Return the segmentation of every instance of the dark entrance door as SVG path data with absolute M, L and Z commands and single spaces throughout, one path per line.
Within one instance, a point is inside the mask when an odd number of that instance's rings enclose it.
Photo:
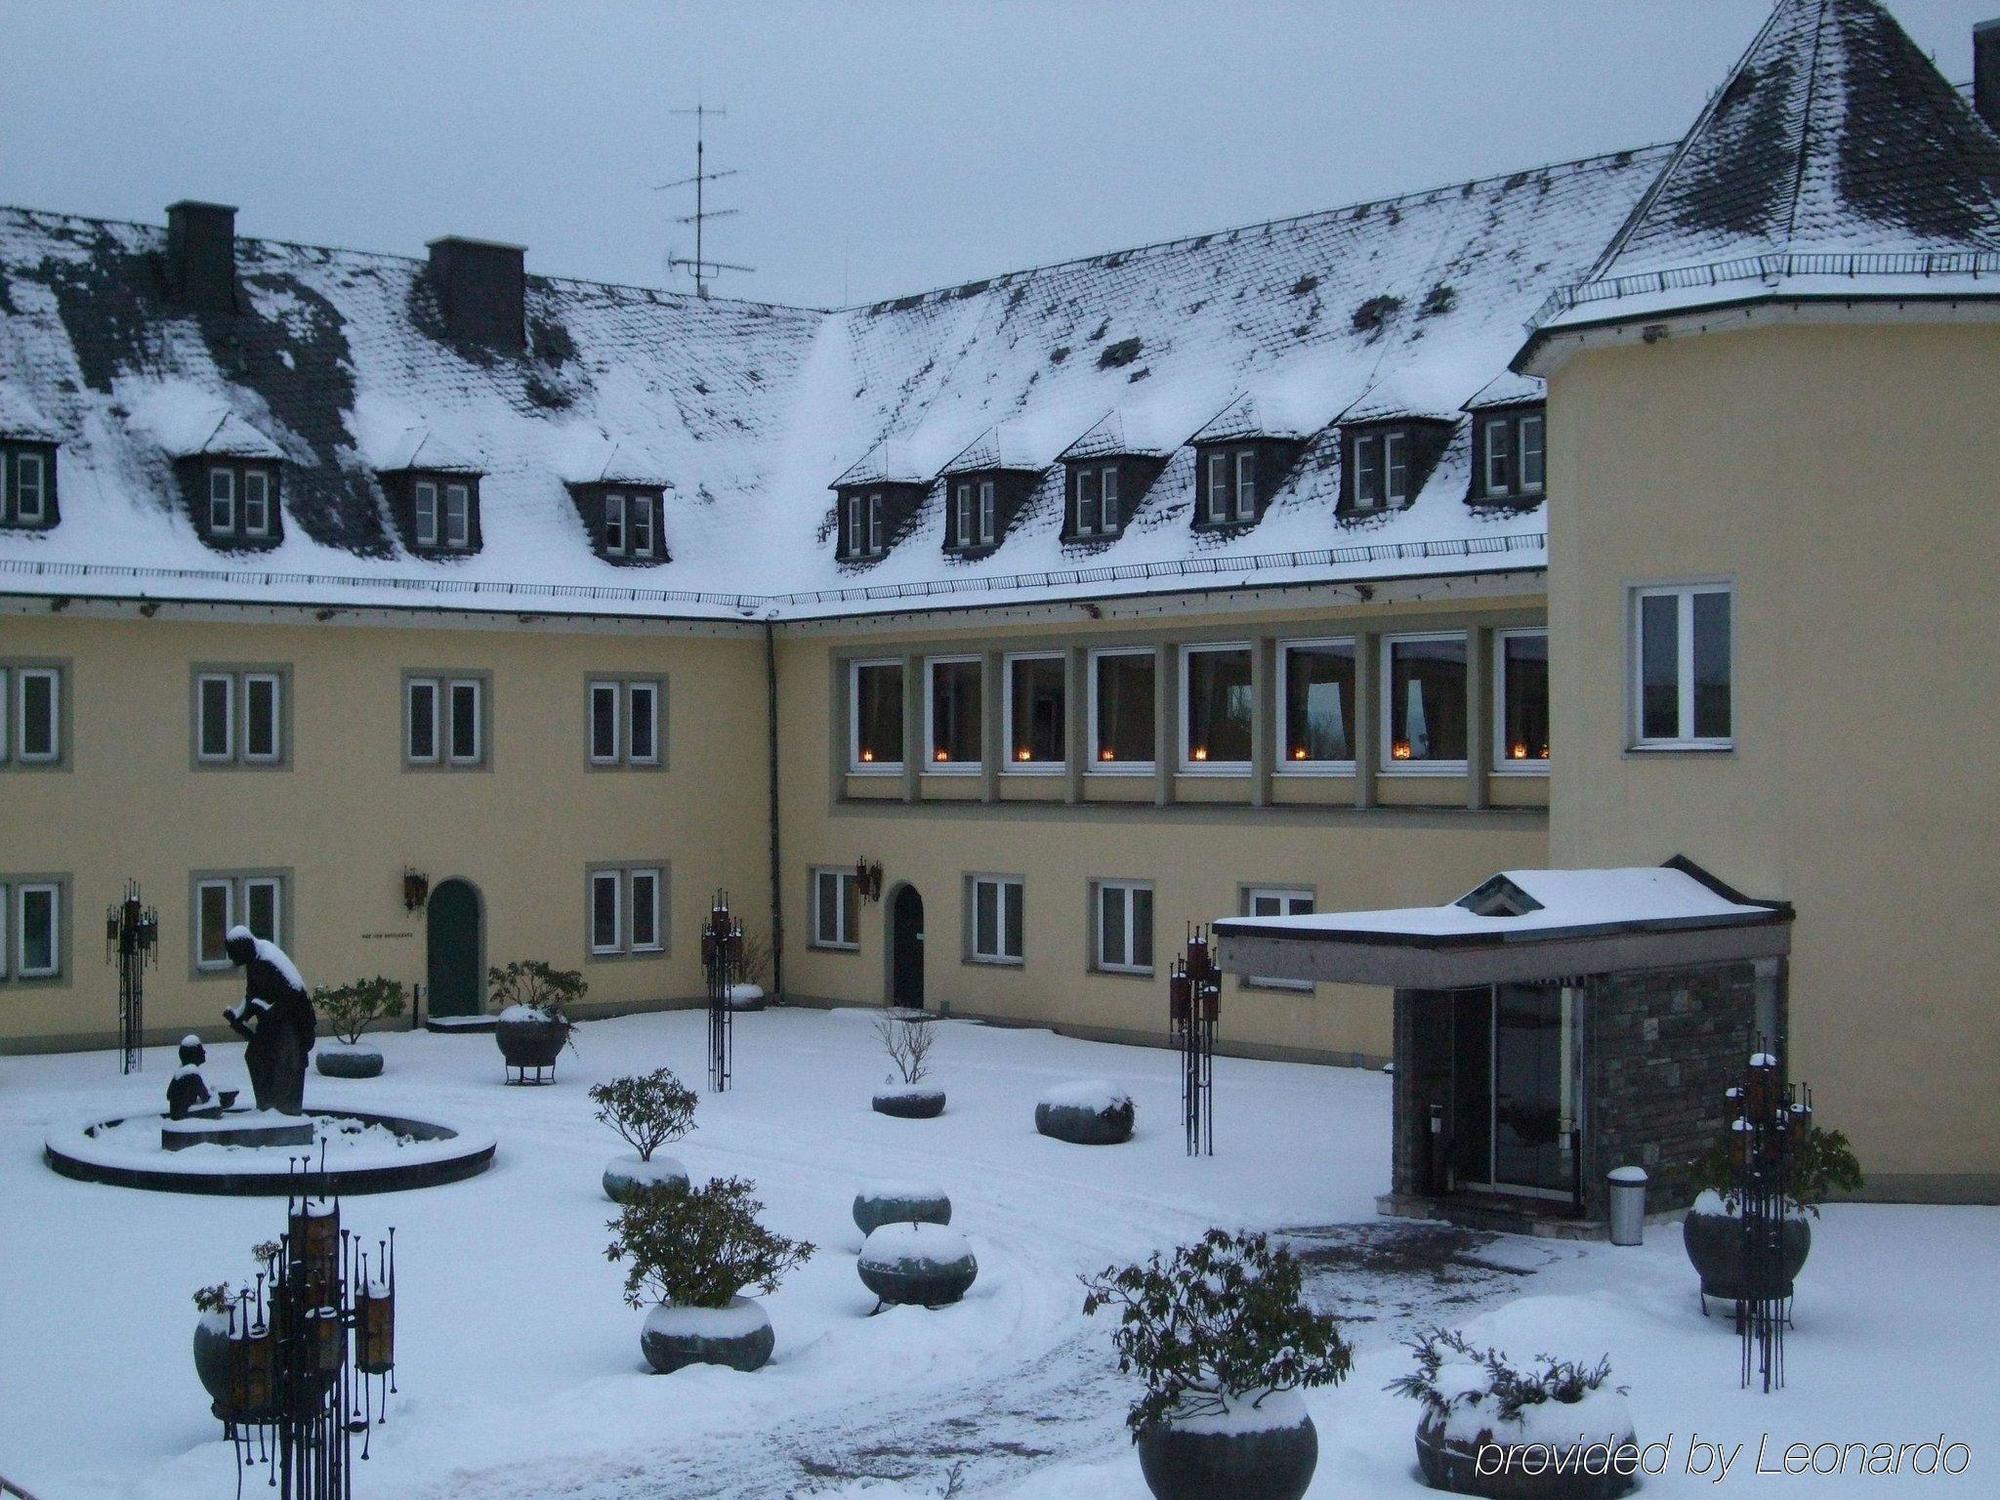
M 1575 1104 L 1574 991 L 1558 982 L 1500 984 L 1451 994 L 1453 1062 L 1451 1153 L 1455 1176 L 1461 1184 L 1543 1196 L 1570 1196 L 1574 1188 Z
M 433 890 L 427 906 L 427 1014 L 438 1017 L 478 1015 L 483 1009 L 481 909 L 476 887 L 461 879 L 446 879 Z
M 922 898 L 913 886 L 905 884 L 899 887 L 892 899 L 890 915 L 890 995 L 893 1005 L 920 1010 L 924 1005 L 924 919 Z

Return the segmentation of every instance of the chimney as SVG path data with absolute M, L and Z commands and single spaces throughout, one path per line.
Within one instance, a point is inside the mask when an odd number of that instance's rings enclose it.
M 429 268 L 448 333 L 453 339 L 518 353 L 526 347 L 524 247 L 449 235 L 429 243 Z
M 1973 98 L 1975 109 L 1991 128 L 2000 132 L 2000 18 L 1975 25 L 1973 32 L 1974 78 Z
M 237 310 L 234 241 L 235 207 L 183 199 L 167 207 L 167 266 L 169 291 L 179 305 L 196 312 L 233 313 Z

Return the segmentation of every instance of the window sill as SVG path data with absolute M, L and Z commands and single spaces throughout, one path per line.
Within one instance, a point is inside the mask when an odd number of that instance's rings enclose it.
M 1004 776 L 1035 777 L 1056 777 L 1067 773 L 1067 764 L 1062 762 L 1011 762 L 1000 772 Z
M 1279 763 L 1273 767 L 1273 775 L 1301 778 L 1352 777 L 1356 774 L 1355 763 L 1350 760 L 1335 762 L 1290 761 Z
M 850 765 L 847 774 L 857 776 L 901 776 L 905 768 L 902 762 L 891 763 L 870 762 Z
M 860 951 L 859 944 L 838 944 L 813 941 L 809 941 L 806 945 L 809 951 L 856 954 Z
M 1012 958 L 973 954 L 963 958 L 963 964 L 995 968 L 1021 969 L 1025 967 L 1025 958 Z
M 1627 746 L 1624 753 L 1628 756 L 1652 757 L 1657 756 L 1710 756 L 1733 755 L 1737 748 L 1733 742 L 1723 743 L 1644 743 Z
M 1189 777 L 1247 777 L 1252 773 L 1252 767 L 1249 761 L 1204 761 L 1181 764 L 1178 775 Z
M 1378 767 L 1377 775 L 1385 777 L 1464 777 L 1468 772 L 1468 763 L 1463 760 L 1391 760 Z
M 1091 966 L 1090 973 L 1106 977 L 1150 981 L 1155 977 L 1155 970 L 1151 968 L 1116 967 L 1098 964 Z
M 928 776 L 976 776 L 983 773 L 983 762 L 932 762 L 925 764 L 922 774 Z
M 1510 760 L 1496 763 L 1490 768 L 1489 774 L 1498 777 L 1545 778 L 1550 775 L 1550 761 L 1519 762 Z
M 1152 777 L 1157 775 L 1157 763 L 1116 762 L 1112 763 L 1095 763 L 1086 774 L 1093 777 Z

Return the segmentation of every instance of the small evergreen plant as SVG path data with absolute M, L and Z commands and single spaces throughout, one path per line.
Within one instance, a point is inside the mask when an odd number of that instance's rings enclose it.
M 1790 1199 L 1799 1211 L 1817 1218 L 1822 1204 L 1833 1191 L 1852 1193 L 1864 1185 L 1863 1172 L 1846 1134 L 1813 1124 L 1793 1148 Z M 1685 1167 L 1694 1191 L 1713 1190 L 1728 1203 L 1734 1198 L 1736 1182 L 1732 1156 L 1731 1130 L 1726 1129 L 1711 1149 Z
M 544 960 L 516 960 L 502 967 L 490 968 L 488 978 L 492 1006 L 498 1012 L 517 1005 L 538 1009 L 550 1020 L 566 1026 L 573 1024 L 573 1011 L 587 993 L 587 984 L 580 971 L 555 969 Z
M 1417 1369 L 1392 1381 L 1385 1389 L 1416 1399 L 1437 1417 L 1447 1418 L 1455 1406 L 1482 1406 L 1490 1397 L 1492 1414 L 1499 1420 L 1519 1421 L 1525 1409 L 1550 1402 L 1573 1404 L 1608 1382 L 1611 1371 L 1607 1355 L 1592 1366 L 1539 1354 L 1533 1367 L 1517 1368 L 1497 1349 L 1476 1350 L 1460 1332 L 1434 1327 L 1404 1341 L 1415 1357 Z M 1456 1382 L 1440 1383 L 1440 1372 L 1446 1365 L 1478 1365 L 1484 1372 L 1484 1385 Z
M 641 1161 L 651 1161 L 652 1153 L 665 1143 L 681 1138 L 691 1129 L 698 1097 L 664 1066 L 648 1074 L 629 1076 L 591 1086 L 588 1097 L 597 1105 L 596 1118 L 612 1128 L 633 1147 Z
M 1301 1268 L 1287 1250 L 1271 1248 L 1264 1234 L 1233 1234 L 1211 1228 L 1198 1243 L 1177 1249 L 1168 1261 L 1156 1252 L 1148 1261 L 1084 1278 L 1086 1315 L 1111 1306 L 1122 1310 L 1114 1340 L 1122 1373 L 1139 1372 L 1146 1390 L 1127 1415 L 1133 1436 L 1177 1418 L 1224 1412 L 1229 1401 L 1255 1393 L 1253 1406 L 1270 1393 L 1337 1383 L 1351 1370 L 1352 1349 L 1339 1335 L 1336 1318 L 1312 1311 L 1302 1300 Z
M 735 1177 L 715 1180 L 698 1189 L 672 1183 L 625 1206 L 619 1217 L 608 1225 L 617 1235 L 605 1251 L 608 1260 L 628 1263 L 624 1297 L 636 1309 L 651 1301 L 689 1307 L 723 1308 L 745 1286 L 754 1285 L 766 1293 L 775 1291 L 783 1274 L 812 1257 L 814 1245 L 778 1236 L 757 1221 L 763 1205 L 751 1196 L 755 1184 Z
M 318 1015 L 341 1041 L 351 1046 L 357 1044 L 362 1033 L 377 1021 L 401 1016 L 405 1010 L 405 990 L 402 982 L 379 975 L 371 979 L 358 980 L 334 988 L 320 987 L 314 990 L 313 1004 Z

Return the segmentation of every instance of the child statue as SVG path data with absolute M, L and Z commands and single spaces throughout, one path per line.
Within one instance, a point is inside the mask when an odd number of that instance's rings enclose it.
M 179 1045 L 180 1066 L 170 1080 L 167 1091 L 168 1114 L 170 1119 L 182 1120 L 212 1104 L 212 1096 L 199 1069 L 206 1061 L 205 1049 L 199 1037 L 191 1034 L 184 1037 Z
M 299 972 L 285 952 L 272 942 L 254 936 L 248 929 L 237 925 L 228 931 L 225 947 L 234 964 L 246 970 L 246 991 L 243 1003 L 222 1012 L 232 1028 L 247 1039 L 245 1059 L 258 1109 L 297 1115 L 303 1113 L 303 1085 L 307 1057 L 316 1039 L 316 1015 Z

